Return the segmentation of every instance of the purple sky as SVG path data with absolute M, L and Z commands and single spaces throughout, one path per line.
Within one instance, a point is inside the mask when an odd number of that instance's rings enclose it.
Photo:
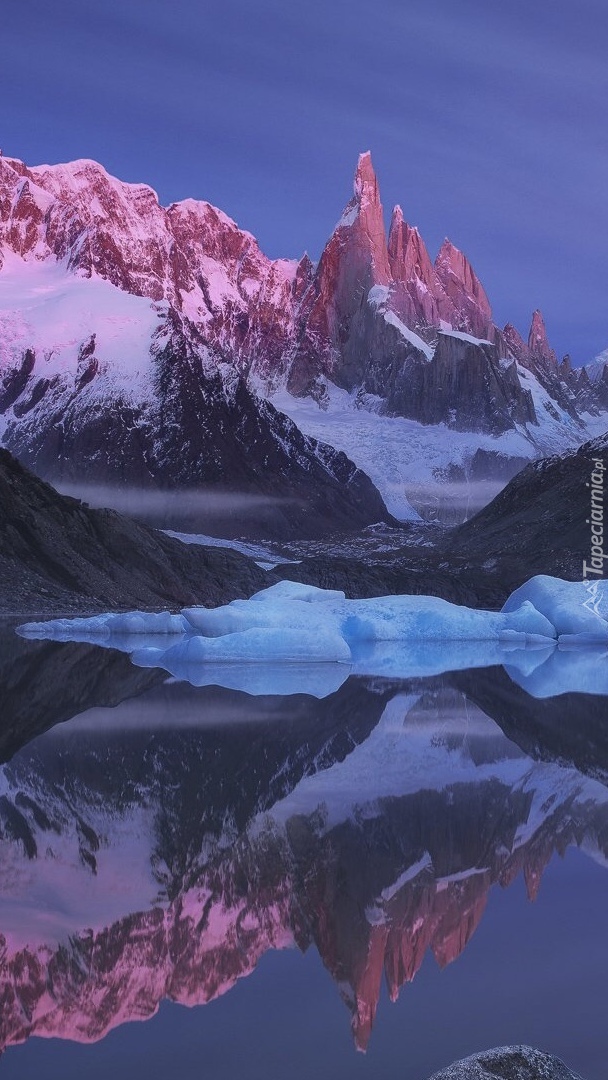
M 468 254 L 489 293 L 497 323 L 512 321 L 527 334 L 532 308 L 542 307 L 554 347 L 580 364 L 608 345 L 608 168 L 606 106 L 608 99 L 608 5 L 605 0 L 376 0 L 375 5 L 351 0 L 2 0 L 0 84 L 0 147 L 32 164 L 93 156 L 122 179 L 150 182 L 164 204 L 189 195 L 211 200 L 254 233 L 268 255 L 298 256 L 305 248 L 316 258 L 349 196 L 357 153 L 372 149 L 386 212 L 399 200 L 409 221 L 418 225 L 434 255 L 445 234 Z

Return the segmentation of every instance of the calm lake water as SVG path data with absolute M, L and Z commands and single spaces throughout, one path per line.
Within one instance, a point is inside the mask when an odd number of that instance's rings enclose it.
M 196 688 L 156 670 L 135 668 L 126 655 L 88 645 L 21 641 L 8 630 L 0 639 L 0 1028 L 1 1074 L 8 1078 L 130 1078 L 137 1068 L 147 1077 L 273 1080 L 282 1076 L 424 1080 L 436 1069 L 473 1051 L 504 1043 L 527 1042 L 559 1055 L 587 1080 L 604 1080 L 608 1047 L 605 1032 L 608 896 L 608 699 L 579 692 L 534 699 L 499 666 L 402 681 L 357 677 L 319 698 L 305 694 L 254 695 L 218 686 Z

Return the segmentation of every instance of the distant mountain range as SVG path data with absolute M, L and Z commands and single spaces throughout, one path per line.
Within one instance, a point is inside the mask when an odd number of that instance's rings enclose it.
M 267 259 L 252 236 L 209 203 L 186 200 L 163 209 L 151 187 L 120 183 L 93 161 L 30 168 L 16 159 L 0 157 L 0 432 L 4 444 L 43 476 L 64 482 L 117 483 L 146 488 L 209 487 L 273 498 L 281 513 L 266 515 L 266 531 L 315 535 L 326 527 L 359 527 L 388 517 L 414 518 L 412 481 L 505 480 L 530 458 L 572 447 L 605 430 L 608 423 L 608 366 L 602 359 L 579 371 L 554 356 L 540 312 L 535 310 L 527 343 L 512 326 L 496 327 L 486 293 L 465 256 L 446 240 L 433 264 L 421 236 L 395 207 L 387 239 L 378 185 L 369 154 L 363 154 L 356 170 L 354 193 L 315 267 L 305 254 L 299 262 Z

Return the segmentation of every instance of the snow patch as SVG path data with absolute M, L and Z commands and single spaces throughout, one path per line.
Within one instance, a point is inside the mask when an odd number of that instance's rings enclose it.
M 153 337 L 163 325 L 168 306 L 166 302 L 152 302 L 148 298 L 131 295 L 98 277 L 84 278 L 69 272 L 64 264 L 55 261 L 31 262 L 7 253 L 0 275 L 0 370 L 17 365 L 28 347 L 36 352 L 36 373 L 45 378 L 76 372 L 80 350 L 95 334 L 95 355 L 117 379 L 131 384 L 138 383 L 144 388 L 150 367 L 150 353 Z

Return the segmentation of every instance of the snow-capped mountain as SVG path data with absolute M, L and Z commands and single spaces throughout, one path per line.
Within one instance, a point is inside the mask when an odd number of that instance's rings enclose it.
M 397 695 L 343 687 L 321 716 L 306 711 L 305 698 L 266 699 L 259 720 L 240 725 L 196 726 L 187 701 L 150 699 L 118 714 L 90 715 L 31 744 L 0 772 L 0 1049 L 34 1035 L 93 1042 L 121 1023 L 152 1016 L 165 997 L 193 1006 L 214 1000 L 251 972 L 268 949 L 315 946 L 349 1008 L 356 1044 L 363 1049 L 371 1034 L 383 977 L 393 999 L 416 974 L 429 950 L 442 966 L 458 958 L 479 925 L 492 886 L 507 886 L 523 872 L 530 897 L 536 897 L 544 868 L 555 853 L 577 844 L 600 862 L 606 862 L 607 788 L 573 769 L 531 760 L 503 737 L 498 728 L 460 696 L 448 691 Z M 210 707 L 238 718 L 239 700 L 216 693 Z M 269 738 L 268 705 L 276 722 Z
M 3 442 L 35 470 L 53 481 L 120 483 L 139 488 L 205 488 L 242 492 L 258 501 L 252 505 L 263 532 L 315 534 L 329 527 L 357 527 L 387 518 L 383 501 L 368 479 L 343 454 L 302 434 L 290 420 L 246 386 L 236 344 L 256 272 L 278 316 L 270 322 L 275 329 L 284 312 L 283 289 L 291 289 L 290 267 L 272 264 L 260 254 L 254 241 L 207 204 L 183 204 L 178 213 L 162 210 L 150 189 L 120 184 L 91 162 L 30 172 L 18 163 L 0 159 L 1 254 L 0 295 L 0 410 L 3 415 Z M 208 254 L 190 254 L 199 284 L 177 269 L 189 263 L 176 238 L 183 233 L 191 247 L 200 240 Z M 228 305 L 211 334 L 205 327 L 222 296 Z M 224 334 L 236 350 L 225 355 Z M 248 358 L 254 346 L 243 345 Z
M 160 486 L 205 484 L 292 500 L 291 517 L 299 517 L 298 528 L 314 532 L 323 517 L 327 524 L 360 526 L 386 516 L 380 497 L 355 465 L 369 474 L 397 517 L 414 517 L 406 492 L 412 481 L 444 480 L 450 468 L 466 481 L 477 449 L 499 451 L 511 472 L 529 458 L 575 445 L 606 427 L 608 372 L 577 372 L 551 350 L 540 311 L 534 313 L 527 345 L 513 326 L 495 327 L 488 298 L 466 257 L 446 240 L 433 264 L 421 236 L 395 207 L 387 239 L 378 184 L 369 153 L 359 159 L 353 195 L 315 267 L 305 255 L 299 262 L 267 259 L 252 236 L 209 203 L 186 200 L 163 209 L 151 187 L 119 182 L 93 161 L 30 168 L 16 159 L 0 157 L 0 405 L 4 444 L 46 477 Z

